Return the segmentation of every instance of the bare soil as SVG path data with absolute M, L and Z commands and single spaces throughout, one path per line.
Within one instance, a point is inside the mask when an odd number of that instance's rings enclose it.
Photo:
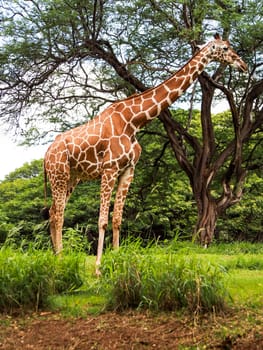
M 261 311 L 241 310 L 218 316 L 212 315 L 196 318 L 169 313 L 153 315 L 147 312 L 106 313 L 95 316 L 88 316 L 84 318 L 65 318 L 61 314 L 45 312 L 21 316 L 0 316 L 0 349 L 9 350 L 22 350 L 26 349 L 43 350 L 109 350 L 120 349 L 131 350 L 158 349 L 162 350 L 177 349 L 237 349 L 244 350 L 248 349 L 257 350 L 263 349 L 263 316 Z

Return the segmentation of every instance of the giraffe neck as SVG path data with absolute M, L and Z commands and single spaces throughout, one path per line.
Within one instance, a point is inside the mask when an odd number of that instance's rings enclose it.
M 165 109 L 168 107 L 180 97 L 200 74 L 201 74 L 205 67 L 211 60 L 209 53 L 209 45 L 207 45 L 194 55 L 185 65 L 169 78 L 157 86 L 142 93 L 136 96 L 132 96 L 124 101 L 128 107 L 129 106 L 132 113 L 130 117 L 132 123 L 137 130 L 139 129 L 156 117 Z M 137 107 L 140 106 L 140 109 Z

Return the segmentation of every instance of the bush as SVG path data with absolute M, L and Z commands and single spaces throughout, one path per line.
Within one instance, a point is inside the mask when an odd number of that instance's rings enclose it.
M 109 300 L 109 307 L 119 310 L 130 308 L 148 308 L 156 311 L 165 310 L 171 311 L 181 309 L 186 309 L 193 313 L 219 311 L 225 308 L 227 294 L 224 282 L 224 269 L 218 266 L 201 260 L 194 256 L 182 256 L 170 253 L 166 254 L 157 248 L 149 248 L 143 249 L 136 243 L 126 247 L 122 247 L 119 252 L 107 252 L 103 260 L 102 267 L 103 283 L 108 284 Z
M 24 253 L 7 248 L 1 248 L 0 253 L 0 312 L 11 312 L 15 309 L 32 309 L 37 310 L 42 307 L 46 306 L 49 296 L 59 293 L 67 292 L 75 289 L 81 286 L 82 282 L 80 275 L 80 266 L 81 262 L 80 255 L 69 255 L 59 258 L 53 255 L 52 251 L 41 252 L 43 251 L 29 251 Z

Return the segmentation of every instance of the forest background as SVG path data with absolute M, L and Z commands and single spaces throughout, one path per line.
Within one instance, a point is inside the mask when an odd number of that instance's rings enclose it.
M 141 236 L 146 239 L 158 238 L 164 240 L 173 238 L 192 239 L 203 235 L 226 241 L 241 240 L 261 241 L 263 237 L 262 162 L 263 139 L 262 135 L 263 117 L 262 41 L 263 13 L 261 1 L 132 1 L 128 2 L 104 0 L 84 1 L 19 1 L 1 1 L 1 30 L 0 79 L 1 101 L 0 117 L 2 127 L 14 133 L 24 144 L 48 143 L 60 132 L 83 123 L 94 116 L 109 103 L 158 84 L 182 66 L 195 52 L 197 45 L 207 42 L 217 32 L 230 41 L 237 52 L 249 66 L 249 73 L 245 75 L 221 64 L 211 64 L 181 99 L 137 135 L 143 150 L 127 200 L 123 216 L 122 235 Z M 19 240 L 47 232 L 46 223 L 41 222 L 39 211 L 43 206 L 43 185 L 42 160 L 37 160 L 9 174 L 0 184 L 0 239 L 2 243 L 10 236 Z M 96 241 L 99 204 L 99 182 L 90 182 L 79 185 L 72 196 L 65 212 L 65 231 L 74 229 L 91 242 Z M 230 111 L 212 115 L 212 104 L 227 99 Z

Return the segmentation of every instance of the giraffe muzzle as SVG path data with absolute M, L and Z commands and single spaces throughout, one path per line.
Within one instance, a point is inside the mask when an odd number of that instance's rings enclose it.
M 244 61 L 240 60 L 240 61 L 235 63 L 237 64 L 235 65 L 238 70 L 242 72 L 246 72 L 248 71 L 248 67 L 246 63 Z

